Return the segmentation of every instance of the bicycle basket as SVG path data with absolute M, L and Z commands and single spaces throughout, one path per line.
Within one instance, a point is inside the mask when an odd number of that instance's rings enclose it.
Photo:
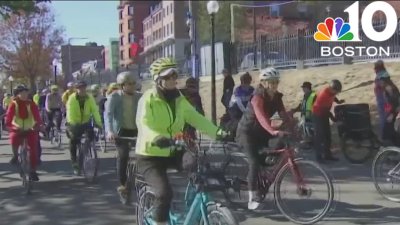
M 340 123 L 338 125 L 338 133 L 340 137 L 346 136 L 347 137 L 356 140 L 361 140 L 366 139 L 371 137 L 372 131 L 372 127 L 370 119 L 370 114 L 369 105 L 363 103 L 361 104 L 353 104 L 339 105 L 335 107 L 335 114 L 337 119 Z

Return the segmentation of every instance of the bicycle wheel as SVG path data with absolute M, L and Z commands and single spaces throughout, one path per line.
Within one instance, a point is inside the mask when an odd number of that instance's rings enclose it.
M 20 146 L 19 151 L 19 158 L 20 172 L 20 176 L 22 180 L 22 185 L 24 188 L 25 194 L 29 194 L 31 193 L 32 185 L 32 181 L 29 177 L 30 169 L 29 152 L 25 148 L 24 146 Z
M 331 179 L 325 171 L 315 162 L 301 159 L 295 159 L 292 168 L 288 163 L 282 167 L 282 168 L 278 173 L 275 181 L 274 192 L 275 202 L 279 210 L 286 218 L 295 223 L 300 224 L 313 224 L 323 219 L 332 207 L 334 196 L 334 188 Z M 292 192 L 289 190 L 282 190 L 284 179 L 289 174 L 289 181 L 295 181 L 295 184 L 289 184 L 287 188 L 295 188 Z M 288 203 L 285 202 L 282 195 L 288 193 L 293 193 L 293 197 L 300 197 L 300 200 L 289 200 Z M 320 194 L 324 196 L 322 200 L 311 199 L 310 198 Z M 305 171 L 307 165 L 313 170 L 311 171 Z M 304 199 L 308 201 L 305 203 L 299 201 Z M 321 205 L 321 210 L 316 209 Z M 316 177 L 319 173 L 320 178 Z M 310 173 L 313 171 L 318 173 Z M 319 190 L 323 188 L 327 190 Z M 293 206 L 293 209 L 288 208 Z
M 352 140 L 345 137 L 341 137 L 340 140 L 340 145 L 344 156 L 350 163 L 355 164 L 360 164 L 365 163 L 368 159 L 372 158 L 376 148 L 375 144 L 375 140 L 373 138 L 369 139 L 359 140 Z
M 386 147 L 379 151 L 374 160 L 372 166 L 372 176 L 375 187 L 378 192 L 385 198 L 391 201 L 400 202 L 400 149 L 396 147 Z
M 135 189 L 135 161 L 132 159 L 131 158 L 128 162 L 127 169 L 126 173 L 127 173 L 126 192 L 126 196 L 120 196 L 120 199 L 123 204 L 128 205 L 131 203 L 132 198 L 132 194 Z
M 211 225 L 238 225 L 238 223 L 233 215 L 229 209 L 220 205 L 220 204 L 212 202 L 211 202 L 207 204 L 207 214 L 208 224 Z M 200 225 L 204 225 L 205 224 L 204 220 L 206 218 L 202 218 L 200 222 Z
M 90 182 L 92 182 L 96 179 L 98 168 L 98 164 L 97 151 L 95 150 L 94 143 L 92 143 L 88 140 L 87 139 L 84 145 L 85 147 L 83 158 L 83 170 L 85 178 Z
M 155 194 L 151 191 L 149 186 L 144 185 L 139 189 L 138 194 L 139 198 L 137 202 L 136 213 L 136 223 L 139 225 L 151 225 L 151 214 L 152 208 L 155 198 Z

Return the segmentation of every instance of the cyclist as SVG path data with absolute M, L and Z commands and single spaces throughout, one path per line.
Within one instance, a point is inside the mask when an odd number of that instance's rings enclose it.
M 276 113 L 278 113 L 285 123 L 291 121 L 286 112 L 282 99 L 283 94 L 278 91 L 278 87 L 280 79 L 280 73 L 275 69 L 271 67 L 265 69 L 261 70 L 259 77 L 260 83 L 256 89 L 252 98 L 239 122 L 236 137 L 238 144 L 241 145 L 249 160 L 248 184 L 249 196 L 248 209 L 254 210 L 258 207 L 261 201 L 259 193 L 256 186 L 258 170 L 260 166 L 260 159 L 258 151 L 267 146 L 270 138 L 284 136 L 286 132 L 278 130 L 271 126 L 270 118 Z M 276 148 L 280 148 L 283 147 L 279 140 Z
M 312 141 L 313 134 L 312 129 L 312 107 L 316 99 L 316 92 L 312 90 L 312 85 L 310 82 L 306 81 L 301 86 L 303 90 L 304 94 L 304 96 L 302 102 L 295 108 L 291 110 L 292 115 L 296 112 L 300 112 L 303 125 L 305 129 L 302 129 L 307 132 L 305 132 L 304 140 L 305 144 L 310 145 Z
M 146 182 L 151 185 L 154 191 L 155 197 L 153 217 L 157 225 L 163 224 L 167 224 L 172 196 L 172 189 L 168 180 L 167 171 L 168 167 L 176 163 L 176 157 L 171 150 L 170 146 L 171 140 L 175 135 L 181 132 L 185 124 L 188 123 L 197 129 L 205 133 L 211 138 L 224 137 L 226 134 L 194 109 L 186 99 L 178 90 L 176 86 L 178 76 L 177 65 L 174 59 L 170 58 L 159 58 L 151 64 L 150 69 L 151 74 L 155 83 L 155 88 L 145 91 L 142 97 L 139 101 L 136 122 L 138 129 L 138 137 L 136 145 L 136 152 L 138 172 L 143 175 Z
M 335 122 L 337 120 L 330 111 L 332 106 L 334 102 L 340 104 L 344 103 L 344 100 L 337 100 L 336 95 L 342 91 L 342 85 L 340 81 L 335 79 L 331 81 L 329 85 L 323 89 L 318 93 L 314 104 L 312 110 L 313 117 L 314 137 L 314 146 L 316 154 L 316 158 L 318 162 L 322 163 L 326 160 L 333 161 L 337 161 L 338 159 L 332 156 L 332 153 L 330 149 L 331 145 L 331 133 L 329 119 Z
M 12 97 L 11 99 L 11 94 L 7 93 L 4 94 L 3 103 L 3 107 L 6 112 L 7 110 L 7 109 L 10 103 L 11 103 Z
M 113 92 L 120 89 L 119 88 L 119 87 L 117 83 L 113 82 L 114 83 L 110 83 L 107 90 L 106 95 L 107 96 L 111 94 Z
M 67 85 L 67 89 L 62 95 L 62 101 L 64 105 L 65 106 L 68 100 L 69 96 L 73 94 L 75 90 L 74 89 L 74 83 L 72 82 L 68 82 Z
M 136 91 L 136 85 L 139 78 L 131 72 L 126 71 L 117 75 L 117 82 L 120 86 L 122 90 L 115 91 L 108 96 L 105 107 L 105 121 L 106 133 L 109 140 L 115 142 L 119 157 L 119 168 L 117 168 L 118 172 L 120 186 L 116 189 L 122 198 L 126 195 L 126 184 L 127 178 L 126 173 L 129 156 L 130 147 L 129 146 L 129 140 L 118 139 L 114 139 L 119 136 L 124 137 L 137 137 L 137 127 L 134 118 L 136 118 L 137 105 L 139 100 L 142 95 Z
M 92 95 L 86 93 L 86 89 L 87 85 L 85 81 L 79 81 L 76 85 L 76 92 L 71 95 L 68 99 L 66 106 L 67 118 L 67 133 L 70 140 L 69 144 L 70 146 L 70 150 L 72 165 L 75 174 L 78 174 L 80 170 L 79 166 L 77 162 L 77 146 L 83 133 L 89 129 L 89 139 L 93 140 L 94 136 L 93 128 L 91 130 L 90 119 L 93 117 L 96 125 L 101 128 L 102 126 L 101 119 L 99 113 L 98 108 Z
M 29 147 L 30 154 L 31 172 L 29 176 L 34 182 L 39 180 L 36 170 L 38 161 L 38 154 L 37 150 L 38 145 L 37 141 L 39 140 L 38 133 L 36 130 L 42 123 L 37 105 L 28 99 L 28 88 L 23 85 L 18 85 L 13 91 L 15 98 L 10 104 L 6 116 L 6 125 L 9 129 L 10 133 L 10 142 L 12 146 L 13 156 L 10 162 L 12 164 L 18 164 L 18 148 L 22 141 L 19 135 L 19 131 L 27 131 L 33 129 L 32 131 L 29 131 L 27 138 L 27 143 Z
M 60 112 L 58 118 L 56 118 L 56 130 L 61 131 L 62 114 L 61 109 L 63 105 L 62 103 L 62 99 L 59 93 L 59 90 L 57 85 L 52 85 L 50 89 L 51 89 L 51 92 L 47 94 L 45 104 L 45 108 L 47 112 L 48 122 L 46 129 L 46 134 L 49 135 L 50 130 L 53 125 L 53 117 L 55 116 L 56 112 Z
M 90 86 L 90 89 L 91 93 L 95 100 L 97 105 L 99 105 L 100 102 L 102 98 L 102 95 L 100 93 L 100 85 L 96 84 L 94 84 Z
M 42 121 L 46 121 L 45 104 L 47 96 L 47 95 L 49 92 L 50 91 L 46 88 L 44 89 L 43 89 L 40 97 L 39 98 L 38 105 L 40 112 L 42 120 Z

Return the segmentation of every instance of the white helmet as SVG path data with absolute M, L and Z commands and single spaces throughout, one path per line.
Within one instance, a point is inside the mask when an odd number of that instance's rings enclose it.
M 260 71 L 259 78 L 260 81 L 267 80 L 279 80 L 280 78 L 280 74 L 276 69 L 272 67 L 268 67 Z
M 70 88 L 74 86 L 74 83 L 72 82 L 68 82 L 67 85 L 68 88 Z
M 130 71 L 125 71 L 118 74 L 116 79 L 117 83 L 121 85 L 127 82 L 133 82 L 138 83 L 138 76 Z

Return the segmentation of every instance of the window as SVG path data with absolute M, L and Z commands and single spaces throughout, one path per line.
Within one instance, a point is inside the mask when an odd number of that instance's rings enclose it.
M 120 59 L 123 60 L 124 60 L 124 54 L 123 53 L 125 52 L 121 51 L 120 52 Z
M 165 17 L 165 9 L 163 9 L 162 12 L 162 17 Z
M 270 16 L 273 17 L 279 17 L 280 15 L 280 6 L 278 5 L 272 5 L 270 8 Z
M 174 34 L 174 29 L 173 22 L 171 22 L 171 34 Z
M 163 26 L 163 39 L 166 35 L 166 26 Z
M 167 5 L 166 11 L 167 11 L 166 15 L 169 15 L 169 5 Z
M 166 29 L 167 27 L 166 31 L 167 29 L 167 36 L 169 36 L 169 32 L 170 34 L 169 29 L 169 24 L 167 24 Z
M 128 52 L 129 59 L 133 58 L 132 57 L 130 49 Z
M 172 6 L 170 6 L 171 10 L 171 15 L 173 12 L 173 3 L 169 4 Z
M 123 36 L 121 36 L 120 39 L 120 46 L 123 46 L 124 44 L 123 40 Z
M 130 33 L 129 36 L 129 43 L 134 43 L 135 41 L 135 35 L 132 33 Z
M 128 15 L 134 15 L 134 6 L 129 6 L 128 9 Z
M 130 30 L 134 29 L 134 21 L 135 20 L 131 19 L 130 18 L 128 26 Z
M 122 8 L 119 12 L 119 19 L 122 19 L 123 17 L 123 12 Z
M 123 24 L 120 24 L 119 29 L 120 33 L 124 32 L 123 31 Z

